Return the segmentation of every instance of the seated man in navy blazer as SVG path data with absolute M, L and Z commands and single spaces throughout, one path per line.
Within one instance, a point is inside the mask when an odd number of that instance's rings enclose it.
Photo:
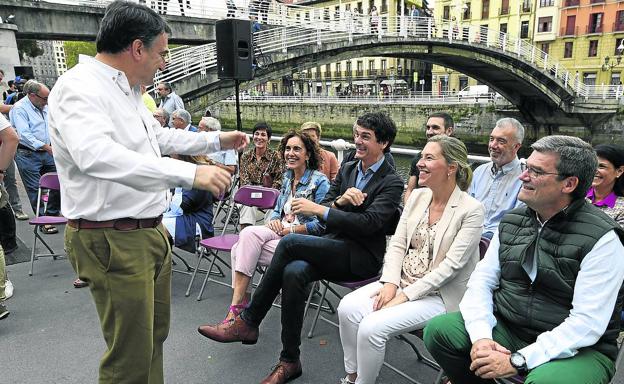
M 392 232 L 396 223 L 396 215 L 403 189 L 403 182 L 386 161 L 384 154 L 388 152 L 396 136 L 396 126 L 389 117 L 381 113 L 368 113 L 358 118 L 353 128 L 354 141 L 356 146 L 356 159 L 342 166 L 329 191 L 320 205 L 305 199 L 293 199 L 292 212 L 307 215 L 316 215 L 326 222 L 326 233 L 321 237 L 298 234 L 288 234 L 279 242 L 271 263 L 255 293 L 249 307 L 231 321 L 215 325 L 199 326 L 199 333 L 218 342 L 241 342 L 254 345 L 258 338 L 258 328 L 278 293 L 282 291 L 282 338 L 283 347 L 279 361 L 272 373 L 261 383 L 284 383 L 302 375 L 299 348 L 305 302 L 307 294 L 306 286 L 311 282 L 323 279 L 339 281 L 359 281 L 376 276 L 381 268 L 386 244 L 386 233 Z

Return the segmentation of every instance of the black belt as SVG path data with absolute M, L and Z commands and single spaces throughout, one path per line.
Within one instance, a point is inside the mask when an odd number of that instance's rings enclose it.
M 84 219 L 68 219 L 68 225 L 76 229 L 113 229 L 121 231 L 127 231 L 131 230 L 157 227 L 161 223 L 163 215 L 161 215 L 155 218 L 140 219 L 128 218 L 124 218 L 105 221 L 92 221 Z
M 20 143 L 17 148 L 19 149 L 26 150 L 33 152 L 46 152 L 43 150 L 35 150 L 24 145 Z

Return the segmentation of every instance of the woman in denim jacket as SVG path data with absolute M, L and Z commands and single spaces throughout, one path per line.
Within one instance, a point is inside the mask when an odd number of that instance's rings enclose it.
M 273 212 L 267 224 L 263 226 L 252 226 L 246 227 L 241 231 L 239 240 L 233 247 L 231 252 L 232 264 L 232 283 L 234 290 L 231 304 L 225 322 L 234 317 L 247 305 L 251 292 L 250 282 L 258 265 L 265 266 L 269 265 L 279 240 L 288 233 L 308 234 L 318 236 L 324 232 L 324 226 L 316 216 L 295 215 L 291 213 L 291 203 L 294 198 L 306 198 L 320 204 L 331 185 L 325 175 L 317 170 L 321 161 L 320 149 L 314 140 L 305 133 L 292 130 L 285 135 L 280 143 L 279 154 L 284 159 L 286 170 L 284 174 L 281 192 Z

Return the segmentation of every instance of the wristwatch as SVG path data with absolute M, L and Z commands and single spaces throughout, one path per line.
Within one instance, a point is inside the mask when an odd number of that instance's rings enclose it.
M 341 195 L 340 195 L 333 201 L 333 205 L 337 208 L 340 209 L 344 207 L 338 204 L 338 200 L 343 196 Z
M 510 358 L 510 362 L 513 367 L 517 370 L 519 375 L 524 376 L 528 375 L 528 370 L 525 357 L 520 353 L 516 352 L 511 354 Z

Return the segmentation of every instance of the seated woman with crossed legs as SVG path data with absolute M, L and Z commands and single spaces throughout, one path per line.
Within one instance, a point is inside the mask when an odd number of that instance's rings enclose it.
M 319 235 L 324 231 L 324 227 L 317 217 L 291 214 L 291 199 L 303 197 L 318 203 L 322 201 L 330 186 L 328 179 L 325 175 L 317 170 L 321 161 L 320 150 L 316 142 L 308 134 L 290 130 L 283 138 L 280 145 L 279 154 L 284 160 L 286 169 L 284 173 L 281 192 L 276 205 L 266 226 L 252 226 L 246 227 L 241 231 L 239 240 L 233 247 L 231 252 L 234 293 L 225 322 L 239 314 L 246 306 L 250 297 L 250 282 L 257 265 L 265 266 L 269 265 L 276 247 L 280 239 L 287 234 L 292 233 Z
M 371 384 L 375 382 L 384 360 L 386 342 L 393 336 L 424 327 L 429 319 L 446 312 L 457 311 L 469 277 L 479 259 L 479 242 L 483 227 L 484 215 L 483 205 L 465 192 L 470 184 L 472 173 L 467 158 L 467 150 L 464 144 L 456 138 L 438 135 L 430 138 L 423 150 L 418 165 L 420 171 L 419 186 L 409 197 L 395 233 L 388 247 L 380 280 L 363 287 L 345 296 L 338 307 L 341 340 L 343 348 L 346 377 L 340 380 L 341 384 Z

